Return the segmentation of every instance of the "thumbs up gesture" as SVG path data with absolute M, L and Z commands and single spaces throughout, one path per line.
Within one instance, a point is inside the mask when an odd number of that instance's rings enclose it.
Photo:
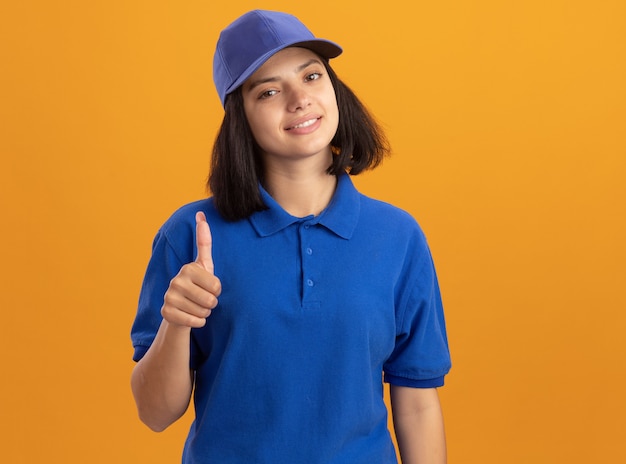
M 212 256 L 212 239 L 209 225 L 203 212 L 197 212 L 196 217 L 196 241 L 198 253 L 195 261 L 183 266 L 179 272 L 171 281 L 164 298 L 164 304 L 161 310 L 162 317 L 171 324 L 184 327 L 196 328 L 204 326 L 213 309 L 217 304 L 217 298 L 221 292 L 221 282 L 214 274 L 214 268 Z

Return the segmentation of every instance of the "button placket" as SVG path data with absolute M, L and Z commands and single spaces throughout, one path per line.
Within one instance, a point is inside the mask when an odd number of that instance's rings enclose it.
M 313 265 L 312 260 L 314 257 L 313 247 L 311 243 L 311 235 L 314 229 L 311 224 L 303 224 L 300 229 L 301 249 L 301 254 L 303 286 L 302 292 L 303 298 L 303 304 L 313 299 L 314 288 L 316 284 L 315 277 L 312 273 Z

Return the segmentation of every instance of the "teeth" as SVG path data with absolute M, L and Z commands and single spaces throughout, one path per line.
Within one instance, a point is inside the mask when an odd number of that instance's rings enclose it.
M 292 129 L 307 127 L 313 124 L 318 120 L 316 118 L 304 122 L 300 124 L 293 126 Z

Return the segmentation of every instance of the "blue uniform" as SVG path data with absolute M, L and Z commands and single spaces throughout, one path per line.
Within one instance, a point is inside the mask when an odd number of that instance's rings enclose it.
M 424 235 L 413 218 L 404 211 L 358 193 L 348 175 L 341 175 L 331 203 L 320 215 L 301 218 L 290 216 L 265 191 L 261 191 L 268 209 L 241 221 L 227 222 L 217 213 L 210 198 L 179 209 L 159 230 L 141 292 L 138 312 L 132 331 L 136 361 L 148 350 L 161 322 L 160 308 L 170 281 L 183 265 L 196 259 L 195 211 L 204 211 L 212 231 L 215 272 L 224 287 L 218 303 L 204 328 L 191 330 L 191 368 L 197 371 L 194 398 L 196 417 L 186 442 L 183 463 L 283 463 L 314 464 L 397 463 L 387 424 L 387 413 L 383 398 L 382 379 L 393 384 L 421 388 L 441 386 L 451 366 L 442 305 L 434 267 Z

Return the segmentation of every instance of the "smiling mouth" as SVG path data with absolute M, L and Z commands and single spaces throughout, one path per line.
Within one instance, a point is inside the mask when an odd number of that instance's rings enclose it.
M 315 123 L 319 118 L 314 118 L 288 128 L 287 130 L 297 129 L 307 127 Z

